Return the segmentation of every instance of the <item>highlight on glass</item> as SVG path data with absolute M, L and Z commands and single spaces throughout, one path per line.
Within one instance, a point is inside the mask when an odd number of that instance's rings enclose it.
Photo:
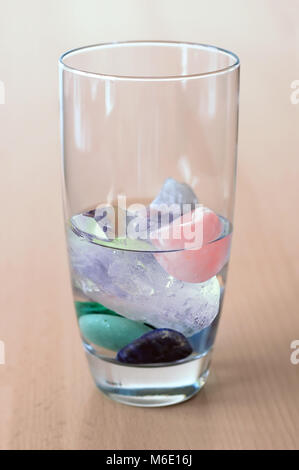
M 239 60 L 234 53 L 212 46 L 180 42 L 135 41 L 89 46 L 67 52 L 60 59 L 61 126 L 65 222 L 74 300 L 78 324 L 91 372 L 97 387 L 111 398 L 123 403 L 140 406 L 160 406 L 178 403 L 191 397 L 201 389 L 207 380 L 225 289 L 232 235 L 237 146 L 239 80 Z

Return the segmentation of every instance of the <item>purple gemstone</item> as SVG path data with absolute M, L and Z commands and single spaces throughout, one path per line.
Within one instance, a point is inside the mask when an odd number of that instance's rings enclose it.
M 171 362 L 186 358 L 188 356 L 192 353 L 192 348 L 188 341 L 184 335 L 172 329 L 163 328 L 161 329 L 156 329 L 143 335 L 120 350 L 117 355 L 117 359 L 119 362 L 135 364 L 141 364 L 158 363 Z

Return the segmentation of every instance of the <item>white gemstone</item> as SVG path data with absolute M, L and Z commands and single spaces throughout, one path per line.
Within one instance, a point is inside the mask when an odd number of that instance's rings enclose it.
M 137 253 L 103 247 L 91 243 L 70 232 L 69 237 L 70 253 L 74 283 L 90 300 L 98 302 L 113 310 L 127 318 L 147 323 L 157 328 L 171 328 L 189 336 L 210 325 L 218 313 L 220 296 L 220 286 L 216 276 L 201 284 L 187 283 L 175 279 L 165 272 L 151 253 Z

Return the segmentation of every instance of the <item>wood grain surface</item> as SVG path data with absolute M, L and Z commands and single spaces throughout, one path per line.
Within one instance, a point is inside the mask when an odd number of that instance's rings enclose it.
M 209 1 L 127 0 L 98 1 L 92 0 L 0 0 L 0 79 L 5 85 L 5 104 L 0 105 L 1 230 L 0 235 L 0 339 L 6 343 L 6 364 L 0 366 L 0 449 L 299 449 L 299 367 L 290 363 L 290 343 L 299 337 L 298 294 L 299 290 L 298 197 L 299 163 L 299 106 L 291 103 L 291 83 L 299 78 L 298 0 Z M 219 45 L 235 51 L 241 58 L 241 80 L 239 158 L 235 228 L 229 278 L 222 320 L 216 343 L 211 375 L 207 385 L 196 398 L 178 406 L 156 409 L 133 408 L 114 403 L 103 396 L 94 387 L 81 346 L 74 315 L 68 273 L 61 206 L 57 60 L 60 53 L 72 47 L 101 41 L 150 38 L 194 41 Z

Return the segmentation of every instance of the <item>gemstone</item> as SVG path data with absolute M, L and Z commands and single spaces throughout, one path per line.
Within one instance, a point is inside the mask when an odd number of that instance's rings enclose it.
M 75 301 L 75 306 L 78 319 L 79 318 L 84 315 L 91 314 L 107 314 L 120 316 L 117 313 L 96 302 L 85 302 Z
M 152 325 L 157 328 L 168 328 L 176 330 L 182 333 L 186 336 L 190 336 L 211 324 L 219 311 L 220 286 L 216 276 L 201 284 L 183 282 L 168 274 L 157 261 L 152 253 L 139 253 L 122 250 L 115 250 L 91 243 L 68 231 L 69 247 L 72 269 L 73 284 L 88 300 L 100 303 L 109 309 L 127 318 Z M 168 255 L 176 255 L 175 252 Z
M 151 328 L 141 323 L 136 322 L 119 316 L 102 314 L 98 315 L 92 314 L 87 314 L 79 317 L 79 325 L 83 338 L 96 345 L 110 350 L 117 351 L 146 333 L 151 331 Z
M 219 314 L 208 327 L 188 338 L 188 340 L 195 351 L 199 354 L 206 354 L 210 350 L 214 343 L 220 318 Z
M 152 242 L 159 250 L 166 250 L 162 253 L 156 253 L 155 257 L 162 267 L 171 275 L 177 279 L 185 282 L 196 283 L 201 283 L 206 281 L 216 275 L 224 266 L 228 260 L 230 248 L 231 236 L 221 237 L 223 233 L 223 221 L 212 211 L 204 207 L 200 207 L 174 220 L 172 224 L 162 227 L 151 235 Z
M 198 202 L 198 200 L 194 192 L 191 187 L 187 184 L 177 182 L 174 178 L 169 178 L 165 180 L 165 181 L 159 193 L 156 198 L 152 201 L 151 206 L 158 206 L 164 204 L 170 206 L 173 204 L 179 204 L 181 205 L 186 204 L 190 205 L 189 211 L 193 209 Z
M 171 362 L 186 358 L 188 356 L 192 353 L 192 348 L 188 341 L 183 334 L 171 329 L 163 328 L 161 329 L 157 329 L 145 334 L 120 350 L 117 355 L 117 360 L 124 363 L 139 364 L 160 363 Z

